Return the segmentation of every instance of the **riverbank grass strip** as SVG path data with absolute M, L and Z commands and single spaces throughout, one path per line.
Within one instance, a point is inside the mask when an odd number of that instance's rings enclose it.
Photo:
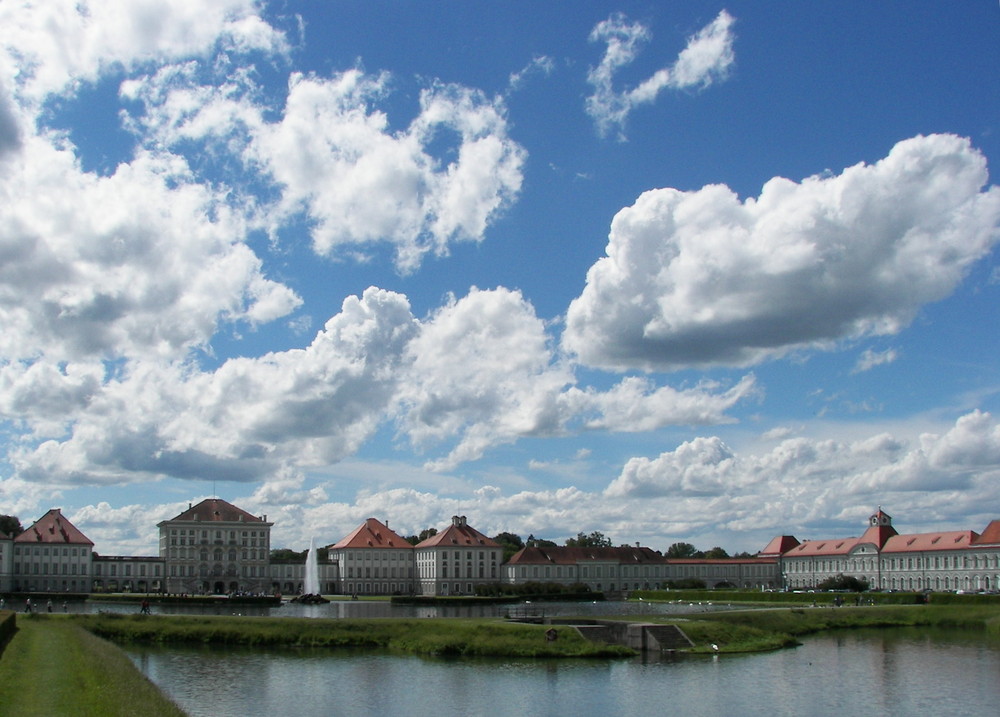
M 265 647 L 317 648 L 375 648 L 412 654 L 448 656 L 532 658 L 537 657 L 618 657 L 635 655 L 634 651 L 623 646 L 592 643 L 571 628 L 558 628 L 555 641 L 547 637 L 548 626 L 521 624 L 489 618 L 408 619 L 392 618 L 357 619 L 273 618 L 117 615 L 70 616 L 83 627 L 105 638 L 127 643 L 238 645 Z
M 932 606 L 913 605 L 908 606 L 860 607 L 794 607 L 707 613 L 685 616 L 684 621 L 650 618 L 662 622 L 677 622 L 696 646 L 694 652 L 713 652 L 712 644 L 718 645 L 720 652 L 751 652 L 776 649 L 797 644 L 797 637 L 837 629 L 927 626 L 978 630 L 1000 638 L 1000 607 L 983 605 L 958 606 L 954 605 Z
M 144 676 L 118 647 L 88 632 L 74 622 L 61 616 L 18 615 L 16 632 L 0 656 L 0 713 L 22 717 L 52 717 L 60 715 L 79 717 L 131 717 L 140 714 L 144 717 L 184 717 L 185 713 Z

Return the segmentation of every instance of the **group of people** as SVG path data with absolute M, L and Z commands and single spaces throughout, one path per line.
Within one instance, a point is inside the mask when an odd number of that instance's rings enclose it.
M 24 612 L 30 614 L 36 612 L 36 606 L 31 597 L 25 599 Z M 151 606 L 148 600 L 141 601 L 140 614 L 151 615 Z M 52 614 L 54 607 L 53 602 L 50 598 L 46 603 L 46 611 Z M 0 596 L 0 610 L 6 609 L 6 598 Z M 68 603 L 64 600 L 62 603 L 62 608 L 64 613 L 68 612 Z
M 33 613 L 35 610 L 35 606 L 30 597 L 28 597 L 25 602 L 24 613 Z M 46 608 L 47 612 L 52 613 L 53 611 L 53 603 L 51 599 L 49 599 L 46 604 Z M 64 600 L 62 604 L 63 612 L 68 612 L 68 603 Z M 0 609 L 5 609 L 5 600 L 0 597 Z

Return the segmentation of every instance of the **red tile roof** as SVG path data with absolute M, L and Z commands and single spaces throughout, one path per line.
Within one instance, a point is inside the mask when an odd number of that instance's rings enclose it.
M 373 518 L 368 518 L 364 523 L 347 536 L 336 543 L 327 547 L 331 549 L 358 548 L 413 549 L 412 545 L 381 522 Z
M 502 547 L 493 540 L 467 524 L 464 517 L 455 516 L 451 524 L 445 530 L 434 535 L 419 543 L 416 547 L 421 548 L 456 546 L 474 546 L 494 548 Z
M 822 556 L 833 555 L 841 555 L 849 553 L 861 540 L 855 537 L 824 540 L 806 540 L 785 553 L 787 557 Z
M 204 500 L 175 517 L 171 521 L 228 522 L 249 522 L 264 523 L 265 521 L 259 517 L 253 515 L 244 510 L 233 505 L 224 500 L 216 498 L 211 498 Z
M 908 552 L 957 549 L 970 547 L 977 535 L 974 531 L 957 531 L 901 535 L 897 535 L 890 538 L 884 547 L 882 552 Z
M 95 545 L 86 536 L 61 514 L 60 509 L 51 509 L 30 527 L 14 539 L 16 543 L 74 544 Z
M 1000 545 L 1000 520 L 994 520 L 990 522 L 981 535 L 974 541 L 976 545 Z
M 892 537 L 897 535 L 897 531 L 890 525 L 872 525 L 865 532 L 858 540 L 858 544 L 874 544 L 877 548 L 881 549 Z M 881 510 L 877 515 L 885 515 Z
M 611 562 L 625 564 L 649 564 L 666 562 L 662 555 L 648 548 L 642 547 L 574 547 L 559 546 L 555 547 L 525 547 L 511 557 L 507 564 L 565 564 L 572 565 L 582 562 Z
M 789 535 L 781 535 L 774 538 L 769 542 L 765 548 L 758 553 L 758 556 L 782 555 L 789 550 L 800 544 L 798 540 L 794 537 Z

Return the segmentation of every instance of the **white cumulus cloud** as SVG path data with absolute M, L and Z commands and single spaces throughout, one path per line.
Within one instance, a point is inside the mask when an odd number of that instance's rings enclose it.
M 689 39 L 688 43 L 672 67 L 661 69 L 632 89 L 619 91 L 614 88 L 614 79 L 617 72 L 634 61 L 641 48 L 651 37 L 650 30 L 639 22 L 630 22 L 622 13 L 617 13 L 596 25 L 590 34 L 590 42 L 606 42 L 606 48 L 600 64 L 589 71 L 587 80 L 595 89 L 586 101 L 586 110 L 596 123 L 599 134 L 603 136 L 616 127 L 624 138 L 624 126 L 629 115 L 637 106 L 652 103 L 663 89 L 681 89 L 707 86 L 726 75 L 734 60 L 732 26 L 735 19 L 723 9 L 714 20 Z
M 1000 187 L 987 187 L 986 159 L 964 139 L 950 135 L 934 135 L 902 141 L 883 159 L 871 165 L 858 164 L 833 177 L 813 176 L 799 183 L 776 177 L 765 185 L 759 198 L 742 201 L 725 186 L 715 185 L 689 192 L 672 189 L 649 190 L 613 218 L 606 256 L 590 267 L 584 292 L 569 307 L 563 345 L 591 366 L 668 370 L 686 366 L 749 365 L 784 355 L 795 348 L 827 346 L 841 339 L 895 334 L 908 325 L 924 304 L 944 298 L 958 285 L 973 262 L 985 255 L 1000 237 Z
M 47 95 L 74 91 L 80 82 L 95 82 L 101 74 L 119 68 L 129 70 L 144 64 L 194 56 L 207 56 L 211 50 L 261 50 L 269 53 L 284 52 L 287 48 L 284 36 L 259 17 L 259 0 L 180 0 L 165 3 L 157 0 L 34 0 L 29 2 L 0 4 L 0 27 L 5 28 L 0 38 L 0 84 L 17 85 L 21 96 L 33 103 L 41 102 Z

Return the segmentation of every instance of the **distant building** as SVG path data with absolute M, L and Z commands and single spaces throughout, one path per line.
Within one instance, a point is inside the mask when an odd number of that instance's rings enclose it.
M 617 547 L 526 547 L 514 555 L 504 567 L 505 581 L 510 584 L 523 584 L 529 582 L 555 582 L 563 585 L 584 584 L 592 591 L 610 593 L 662 589 L 674 582 L 682 580 L 697 580 L 707 587 L 730 586 L 747 589 L 764 589 L 776 587 L 778 580 L 777 560 L 772 558 L 716 559 L 669 559 L 649 548 L 636 545 Z
M 780 588 L 780 573 L 777 559 L 765 556 L 747 558 L 699 559 L 668 559 L 668 574 L 673 581 L 700 580 L 709 588 L 724 587 L 732 587 L 751 590 L 765 590 Z
M 597 592 L 616 592 L 634 589 L 657 589 L 663 586 L 668 579 L 668 563 L 662 555 L 646 547 L 542 547 L 528 546 L 514 554 L 504 566 L 504 580 L 509 584 L 522 584 L 530 582 L 557 583 L 566 586 L 582 584 Z
M 997 590 L 1000 585 L 1000 520 L 993 520 L 981 534 L 968 530 L 910 534 L 899 534 L 892 525 L 892 518 L 880 509 L 869 518 L 867 530 L 859 537 L 837 538 L 799 542 L 789 536 L 782 536 L 788 549 L 781 552 L 779 560 L 785 587 L 790 589 L 813 588 L 828 579 L 843 575 L 866 581 L 872 589 L 918 591 L 924 590 L 939 591 L 962 590 L 968 591 Z
M 329 561 L 338 564 L 338 593 L 374 595 L 411 594 L 415 591 L 414 562 L 414 546 L 375 518 L 368 518 L 364 523 L 338 542 L 327 547 Z
M 272 525 L 263 517 L 257 517 L 221 499 L 214 498 L 204 500 L 170 520 L 159 522 L 159 554 L 166 564 L 165 592 L 194 594 L 211 593 L 269 593 L 273 590 L 270 569 L 270 532 Z
M 499 583 L 503 551 L 502 546 L 469 525 L 465 516 L 453 516 L 451 524 L 444 530 L 419 543 L 414 549 L 420 593 L 424 595 L 474 595 L 478 587 Z
M 13 539 L 13 551 L 10 583 L 12 591 L 50 591 L 70 593 L 91 593 L 92 557 L 94 544 L 67 519 L 61 513 L 60 508 L 50 510 L 22 533 Z
M 165 590 L 164 580 L 166 561 L 159 557 L 101 556 L 95 554 L 93 558 L 93 573 L 92 588 L 93 592 L 159 593 Z
M 306 561 L 298 560 L 271 560 L 269 570 L 272 594 L 297 595 L 305 593 L 305 578 L 307 555 Z M 317 573 L 320 594 L 334 594 L 340 592 L 338 581 L 338 565 L 334 562 L 317 560 Z
M 809 589 L 840 575 L 863 579 L 875 590 L 994 591 L 1000 588 L 1000 520 L 993 520 L 981 534 L 971 530 L 899 534 L 890 516 L 878 508 L 860 537 L 800 541 L 791 535 L 776 536 L 753 559 L 669 559 L 647 547 L 540 547 L 531 543 L 502 565 L 502 546 L 469 525 L 464 516 L 453 516 L 449 527 L 415 546 L 373 517 L 327 549 L 328 559 L 318 563 L 321 594 L 376 595 L 409 594 L 438 595 L 474 594 L 479 588 L 493 584 L 557 583 L 566 586 L 581 584 L 596 592 L 616 593 L 663 588 L 678 581 L 697 580 L 709 587 L 732 586 L 745 589 Z M 298 594 L 304 591 L 305 561 L 271 561 L 270 522 L 216 497 L 199 502 L 172 519 L 159 523 L 159 555 L 148 557 L 98 556 L 92 542 L 56 509 L 51 509 L 17 537 L 0 534 L 0 592 L 159 592 L 201 594 L 241 593 Z

